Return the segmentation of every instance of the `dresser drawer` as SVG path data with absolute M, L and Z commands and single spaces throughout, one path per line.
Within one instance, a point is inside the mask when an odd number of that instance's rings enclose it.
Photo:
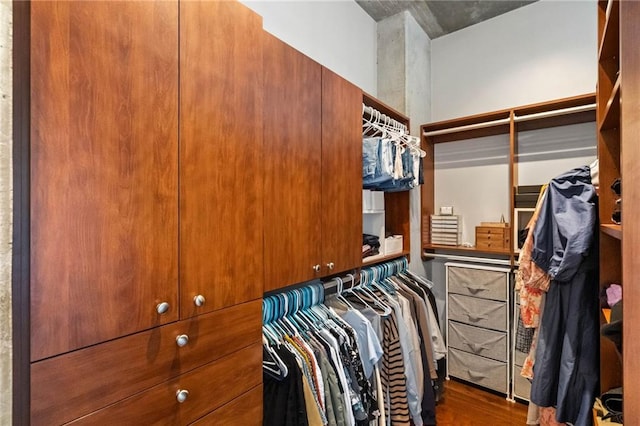
M 224 356 L 261 340 L 261 300 L 250 302 L 153 329 L 31 364 L 31 423 L 48 425 L 64 423 L 87 414 Z M 178 347 L 176 337 L 183 334 L 189 337 L 185 346 Z
M 471 382 L 478 385 L 504 393 L 507 393 L 507 363 L 497 361 L 460 351 L 456 349 L 449 348 L 449 375 L 455 377 Z
M 524 353 L 517 350 L 514 350 L 514 363 L 521 366 L 523 365 L 525 360 L 528 355 L 527 353 Z
M 455 348 L 478 355 L 501 361 L 506 361 L 508 357 L 508 344 L 507 333 L 468 325 L 452 321 L 448 321 L 449 331 L 449 346 Z
M 168 424 L 185 425 L 190 423 L 243 394 L 248 390 L 262 384 L 262 344 L 255 344 L 176 378 L 83 417 L 71 423 L 73 425 L 164 425 Z M 188 395 L 182 404 L 177 401 L 177 393 L 181 390 L 188 390 Z
M 520 375 L 520 371 L 522 367 L 517 364 L 514 369 L 514 392 L 515 396 L 520 398 L 529 400 L 530 398 L 531 383 L 525 378 Z
M 489 299 L 506 301 L 508 288 L 507 281 L 507 273 L 498 271 L 451 266 L 448 269 L 448 284 L 449 292 Z
M 456 294 L 449 294 L 448 303 L 448 319 L 476 326 L 488 328 L 501 331 L 507 331 L 507 327 L 508 307 L 506 302 L 482 299 Z
M 510 235 L 510 228 L 505 227 L 476 226 L 476 234 L 490 235 L 495 236 L 503 237 L 505 235 Z
M 263 390 L 262 386 L 258 386 L 242 395 L 199 420 L 191 424 L 201 426 L 234 426 L 238 425 L 247 426 L 261 426 L 263 417 Z

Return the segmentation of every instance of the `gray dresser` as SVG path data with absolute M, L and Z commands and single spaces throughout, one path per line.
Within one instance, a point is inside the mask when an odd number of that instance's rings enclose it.
M 505 268 L 455 263 L 446 263 L 447 305 L 447 347 L 448 351 L 447 376 L 457 378 L 503 393 L 509 397 L 510 369 L 509 356 L 511 341 L 509 322 L 510 306 L 510 270 Z

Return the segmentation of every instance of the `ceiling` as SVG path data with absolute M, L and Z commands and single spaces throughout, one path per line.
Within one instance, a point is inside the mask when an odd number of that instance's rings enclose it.
M 500 0 L 496 1 L 488 0 L 467 1 L 463 0 L 355 0 L 359 5 L 377 22 L 401 12 L 408 10 L 431 39 L 433 39 L 489 19 L 534 2 L 537 0 L 530 1 Z

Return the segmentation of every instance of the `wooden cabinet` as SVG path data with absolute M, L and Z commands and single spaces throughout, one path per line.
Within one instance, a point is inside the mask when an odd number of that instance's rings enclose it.
M 253 301 L 139 333 L 34 363 L 31 370 L 31 424 L 61 424 L 90 413 L 115 402 L 246 347 L 259 342 L 261 338 L 261 301 Z M 261 369 L 257 369 L 256 373 L 261 373 Z
M 640 287 L 638 281 L 640 266 L 636 253 L 640 240 L 638 225 L 640 206 L 640 196 L 637 183 L 640 179 L 638 140 L 640 129 L 638 114 L 640 106 L 640 53 L 636 47 L 640 34 L 640 3 L 631 1 L 600 0 L 598 4 L 598 43 L 599 52 L 597 105 L 598 109 L 598 150 L 600 173 L 600 275 L 601 287 L 613 282 L 622 285 L 624 307 L 622 315 L 623 344 L 621 358 L 610 340 L 602 338 L 601 343 L 601 391 L 606 391 L 613 387 L 622 385 L 624 390 L 624 419 L 626 424 L 637 424 L 640 420 L 640 406 L 634 402 L 640 400 L 640 388 L 637 377 L 640 366 L 640 360 L 637 355 L 640 348 L 640 341 L 636 336 L 635 327 L 640 321 L 640 311 L 637 307 L 640 300 Z M 614 194 L 610 187 L 615 178 L 621 178 L 622 224 L 615 224 L 611 218 L 618 196 Z
M 640 275 L 640 260 L 637 255 L 637 249 L 640 245 L 640 195 L 637 183 L 640 182 L 640 151 L 638 141 L 640 130 L 640 121 L 637 114 L 640 109 L 640 52 L 637 47 L 637 42 L 640 38 L 640 2 L 620 1 L 620 68 L 622 97 L 625 101 L 620 104 L 621 164 L 623 209 L 622 240 L 622 276 L 624 305 L 623 318 L 623 356 L 624 418 L 627 424 L 640 423 L 640 404 L 635 403 L 640 400 L 640 385 L 637 380 L 640 369 L 640 341 L 637 337 L 636 327 L 640 322 L 640 286 L 638 282 Z M 611 257 L 600 260 L 607 262 Z
M 258 386 L 199 420 L 193 423 L 193 425 L 202 426 L 233 426 L 237 425 L 250 426 L 261 426 L 263 423 L 263 414 L 262 399 L 263 391 L 262 386 Z
M 321 133 L 322 125 L 321 92 L 321 66 L 273 36 L 265 33 L 264 76 L 265 87 L 264 98 L 265 105 L 264 114 L 264 166 L 265 204 L 264 208 L 265 274 L 265 291 L 272 290 L 321 276 L 313 268 L 321 263 L 321 180 L 322 154 Z
M 31 251 L 31 360 L 34 361 L 177 320 L 178 307 L 178 5 L 175 1 L 149 3 L 34 2 L 31 6 Z M 159 316 L 155 306 L 162 302 L 169 303 L 169 311 Z
M 263 291 L 263 160 L 262 19 L 239 2 L 166 2 L 38 2 L 20 11 L 30 14 L 30 117 L 31 121 L 30 206 L 30 376 L 29 407 L 15 415 L 33 424 L 88 423 L 144 424 L 190 423 L 261 384 L 261 298 Z M 176 401 L 176 390 L 186 388 L 192 393 L 185 402 Z
M 262 21 L 258 15 L 237 2 L 199 2 L 187 1 L 180 4 L 180 267 L 181 318 L 260 298 L 263 291 L 263 163 Z M 200 294 L 206 300 L 202 306 L 196 306 L 193 299 Z
M 330 70 L 322 68 L 322 232 L 322 266 L 325 276 L 359 267 L 362 261 L 362 172 L 361 168 L 362 160 L 361 115 L 362 91 Z
M 358 267 L 361 263 L 361 186 L 360 166 L 362 159 L 360 132 L 362 94 L 359 89 L 271 35 L 266 35 L 264 68 L 265 188 L 264 229 L 265 251 L 265 290 L 269 291 L 297 283 Z
M 185 425 L 190 424 L 204 415 L 242 395 L 245 391 L 261 384 L 262 378 L 262 345 L 258 343 L 236 352 L 218 360 L 154 387 L 144 392 L 136 394 L 115 404 L 70 423 L 74 425 L 99 425 L 110 424 L 133 425 L 164 425 L 168 424 Z
M 600 184 L 599 197 L 599 219 L 601 231 L 599 240 L 600 248 L 600 284 L 602 288 L 611 283 L 622 284 L 622 226 L 612 222 L 612 213 L 615 207 L 616 197 L 610 187 L 614 180 L 621 177 L 620 108 L 621 87 L 620 82 L 620 1 L 600 1 L 598 5 L 599 25 L 597 106 L 599 175 Z M 602 336 L 600 340 L 601 392 L 622 385 L 622 367 L 613 342 Z M 602 314 L 601 321 L 603 324 L 606 320 Z

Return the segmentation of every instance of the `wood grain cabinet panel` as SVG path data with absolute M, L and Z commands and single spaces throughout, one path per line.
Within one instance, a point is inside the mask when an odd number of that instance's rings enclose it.
M 262 347 L 260 343 L 237 352 L 138 394 L 70 423 L 76 425 L 187 425 L 241 395 L 246 391 L 262 384 Z M 181 404 L 177 399 L 177 393 L 182 390 L 189 392 L 186 398 Z
M 362 91 L 358 88 L 271 35 L 265 35 L 265 189 L 268 199 L 265 203 L 265 290 L 271 290 L 355 268 L 361 266 L 362 210 L 362 182 L 360 165 L 362 161 L 361 122 Z
M 265 224 L 264 232 L 265 248 L 265 291 L 273 290 L 292 284 L 320 277 L 320 271 L 314 271 L 313 266 L 321 264 L 321 168 L 322 164 L 321 125 L 321 66 L 315 62 L 271 35 L 265 34 L 264 80 L 265 88 L 265 127 L 265 206 L 264 210 Z
M 263 392 L 262 385 L 251 390 L 239 397 L 219 408 L 213 412 L 199 420 L 193 423 L 193 425 L 202 426 L 234 426 L 238 425 L 247 426 L 261 426 L 263 421 L 263 409 L 262 402 Z
M 362 266 L 362 173 L 360 165 L 362 164 L 362 138 L 361 134 L 362 112 L 362 91 L 358 88 L 323 66 L 322 71 L 322 247 L 322 265 L 325 276 Z
M 92 412 L 220 358 L 261 341 L 261 301 L 254 301 L 192 318 L 56 357 L 34 363 L 31 370 L 31 425 L 61 424 Z M 187 336 L 188 342 L 180 348 L 177 343 L 178 336 Z M 234 368 L 244 368 L 245 360 L 240 359 Z
M 263 91 L 262 44 L 263 34 L 261 17 L 238 2 L 187 1 L 180 3 L 180 288 L 181 318 L 260 298 L 263 292 Z M 204 296 L 206 302 L 200 307 L 195 306 L 194 297 L 198 295 Z
M 178 208 L 178 4 L 174 1 L 161 2 L 35 2 L 31 4 L 31 298 L 31 360 L 34 361 L 174 321 L 178 318 Z M 159 316 L 155 307 L 160 301 L 169 303 L 168 313 Z

